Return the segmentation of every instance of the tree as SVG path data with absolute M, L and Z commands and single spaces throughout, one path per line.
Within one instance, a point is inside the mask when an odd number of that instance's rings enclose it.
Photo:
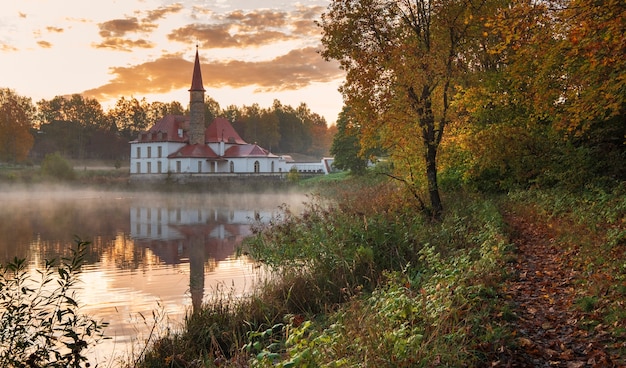
M 140 101 L 133 97 L 129 99 L 121 97 L 113 108 L 108 111 L 109 116 L 113 119 L 118 128 L 119 131 L 128 141 L 136 138 L 139 132 L 147 130 L 150 124 L 153 124 L 157 121 L 149 121 L 147 113 L 149 106 L 145 99 Z M 169 111 L 169 108 L 164 108 Z
M 496 40 L 489 45 L 488 55 L 497 62 L 480 73 L 473 84 L 463 89 L 456 102 L 466 120 L 461 143 L 470 153 L 469 177 L 497 182 L 498 189 L 508 189 L 511 185 L 564 184 L 570 187 L 584 185 L 593 176 L 624 178 L 626 174 L 626 125 L 624 121 L 626 114 L 626 62 L 623 56 L 626 52 L 625 33 L 626 5 L 622 2 L 610 0 L 595 1 L 583 0 L 537 2 L 517 1 L 495 13 L 486 23 L 487 36 Z
M 205 96 L 205 127 L 208 127 L 212 123 L 215 118 L 222 116 L 222 111 L 218 102 L 210 96 Z
M 388 152 L 396 167 L 402 171 L 392 175 L 404 182 L 419 202 L 421 209 L 436 218 L 440 217 L 443 209 L 437 179 L 437 152 L 448 123 L 453 81 L 463 70 L 462 66 L 472 64 L 474 56 L 469 48 L 472 44 L 470 35 L 487 0 L 365 0 L 361 1 L 334 0 L 320 22 L 323 32 L 323 58 L 337 60 L 347 73 L 346 80 L 340 90 L 355 116 L 363 125 L 361 143 L 366 147 L 380 146 Z M 428 207 L 420 197 L 420 176 L 417 172 L 424 172 L 430 203 Z
M 360 126 L 350 114 L 350 109 L 345 105 L 337 118 L 337 132 L 333 140 L 330 152 L 334 157 L 333 165 L 337 168 L 343 170 L 350 170 L 353 174 L 360 175 L 364 173 L 367 167 L 367 158 L 363 158 L 361 153 L 360 136 Z
M 68 98 L 63 96 L 57 96 L 50 100 L 42 100 L 38 102 L 39 133 L 36 144 L 38 154 L 42 156 L 59 150 L 66 156 L 79 159 L 88 158 L 93 158 L 98 155 L 93 151 L 93 147 L 99 137 L 98 132 L 116 130 L 104 113 L 100 104 L 97 100 L 83 97 L 77 93 Z
M 33 145 L 34 139 L 30 132 L 34 113 L 34 107 L 30 98 L 26 98 L 18 95 L 13 91 L 9 89 L 0 89 L 0 161 L 17 162 L 23 162 L 27 157 L 29 152 Z
M 290 106 L 285 106 L 278 100 L 274 100 L 272 108 L 272 112 L 277 116 L 280 134 L 280 140 L 278 144 L 279 151 L 285 153 L 306 153 L 311 145 L 311 138 L 309 130 L 305 127 L 308 121 L 308 109 L 305 105 L 301 105 L 297 110 Z

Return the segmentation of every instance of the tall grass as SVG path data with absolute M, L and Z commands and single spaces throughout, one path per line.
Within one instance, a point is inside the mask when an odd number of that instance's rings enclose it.
M 228 290 L 223 290 L 198 313 L 190 315 L 182 333 L 164 337 L 153 346 L 140 366 L 165 367 L 199 364 L 205 366 L 382 366 L 389 367 L 443 364 L 454 366 L 468 365 L 481 360 L 507 333 L 489 322 L 499 300 L 498 284 L 503 256 L 508 250 L 508 243 L 497 208 L 491 201 L 461 193 L 447 199 L 447 214 L 441 223 L 423 217 L 404 190 L 391 182 L 376 180 L 366 183 L 347 179 L 340 183 L 328 183 L 323 195 L 313 195 L 302 213 L 293 213 L 287 207 L 267 224 L 256 224 L 253 235 L 243 249 L 272 269 L 272 277 L 252 295 L 242 299 L 234 298 Z
M 479 365 L 498 340 L 501 344 L 507 332 L 490 322 L 498 303 L 498 286 L 501 276 L 501 265 L 509 248 L 502 221 L 495 203 L 488 200 L 461 195 L 448 199 L 448 212 L 441 223 L 433 223 L 416 215 L 407 199 L 393 184 L 387 183 L 364 190 L 337 193 L 339 200 L 328 205 L 313 205 L 301 216 L 288 215 L 261 232 L 252 244 L 253 254 L 280 268 L 285 274 L 297 269 L 315 279 L 323 294 L 332 295 L 335 309 L 325 309 L 324 319 L 313 318 L 297 326 L 293 323 L 281 328 L 279 341 L 283 341 L 284 347 L 280 352 L 272 351 L 278 345 L 271 339 L 267 340 L 269 348 L 260 351 L 253 362 L 254 366 L 358 366 L 409 367 L 439 365 L 456 366 Z M 317 314 L 318 309 L 309 308 L 309 315 Z M 308 296 L 316 295 L 319 291 L 309 289 Z

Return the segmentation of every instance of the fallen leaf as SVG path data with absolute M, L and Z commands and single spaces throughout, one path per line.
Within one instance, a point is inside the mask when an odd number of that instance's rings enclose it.
M 580 368 L 584 366 L 587 363 L 579 361 L 577 362 L 568 362 L 567 364 L 567 368 Z

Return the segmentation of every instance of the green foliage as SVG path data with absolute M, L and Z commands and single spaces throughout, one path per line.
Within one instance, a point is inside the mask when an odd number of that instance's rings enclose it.
M 84 351 L 103 337 L 103 330 L 106 325 L 79 313 L 79 307 L 75 297 L 75 289 L 79 281 L 80 269 L 86 253 L 88 243 L 76 239 L 76 246 L 71 257 L 62 259 L 58 265 L 55 260 L 47 261 L 43 270 L 38 270 L 36 277 L 29 271 L 27 262 L 22 259 L 17 259 L 1 267 L 0 282 L 0 367 L 89 367 Z
M 52 154 L 46 155 L 41 165 L 41 170 L 44 175 L 55 179 L 64 180 L 71 180 L 75 179 L 76 175 L 74 170 L 70 163 L 65 159 L 58 152 Z
M 350 170 L 351 173 L 358 175 L 364 174 L 367 167 L 368 159 L 361 156 L 360 133 L 360 127 L 358 123 L 354 121 L 354 117 L 351 117 L 348 107 L 344 107 L 338 118 L 337 125 L 337 132 L 333 140 L 330 152 L 334 157 L 333 165 L 340 170 Z
M 346 188 L 330 203 L 316 202 L 300 216 L 287 212 L 260 231 L 250 244 L 251 253 L 283 272 L 296 270 L 316 281 L 301 298 L 298 305 L 310 307 L 302 312 L 317 313 L 321 303 L 305 304 L 326 294 L 326 303 L 342 303 L 337 311 L 326 315 L 324 319 L 286 324 L 281 330 L 282 339 L 273 331 L 271 340 L 259 351 L 258 341 L 253 366 L 265 367 L 320 366 L 356 366 L 366 361 L 378 367 L 425 366 L 436 363 L 451 366 L 467 365 L 480 360 L 481 355 L 473 352 L 482 342 L 505 338 L 507 332 L 492 323 L 490 314 L 497 304 L 497 286 L 503 254 L 508 251 L 508 242 L 498 210 L 492 202 L 468 198 L 450 199 L 452 207 L 441 223 L 432 223 L 415 216 L 402 198 L 393 195 L 396 186 L 387 184 L 369 188 Z

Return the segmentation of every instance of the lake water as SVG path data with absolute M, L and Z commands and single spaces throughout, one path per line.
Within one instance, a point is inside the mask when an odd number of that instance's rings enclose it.
M 4 264 L 15 257 L 26 258 L 33 273 L 44 264 L 44 260 L 68 256 L 76 236 L 91 242 L 81 277 L 81 286 L 77 293 L 82 312 L 110 324 L 104 332 L 110 339 L 99 344 L 89 355 L 93 363 L 108 363 L 138 351 L 149 335 L 155 318 L 159 321 L 156 333 L 163 333 L 165 328 L 179 329 L 187 312 L 209 298 L 219 287 L 240 296 L 252 290 L 259 276 L 257 267 L 249 258 L 236 256 L 237 249 L 245 237 L 250 235 L 250 225 L 255 217 L 268 220 L 283 203 L 296 211 L 307 198 L 302 194 L 217 194 L 104 192 L 85 190 L 38 189 L 23 191 L 0 188 L 0 262 Z

